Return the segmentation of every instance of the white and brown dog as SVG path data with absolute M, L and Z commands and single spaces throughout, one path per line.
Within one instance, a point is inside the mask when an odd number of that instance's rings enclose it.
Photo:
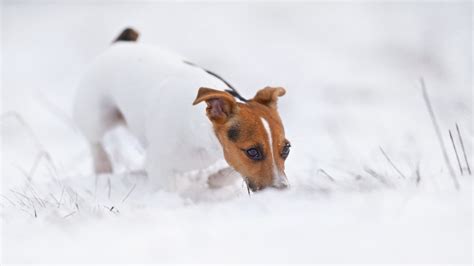
M 216 74 L 195 66 L 177 55 L 149 46 L 137 43 L 138 33 L 131 29 L 126 29 L 106 52 L 98 57 L 81 81 L 77 94 L 74 114 L 76 122 L 90 143 L 96 174 L 113 172 L 111 162 L 102 144 L 102 140 L 105 133 L 119 124 L 125 124 L 146 149 L 146 160 L 145 169 L 150 179 L 160 188 L 173 189 L 173 176 L 179 173 L 206 168 L 224 157 L 228 164 L 246 180 L 248 187 L 254 191 L 267 187 L 284 188 L 288 186 L 284 164 L 289 152 L 290 143 L 285 137 L 284 129 L 277 110 L 277 99 L 285 94 L 285 89 L 278 87 L 267 87 L 258 91 L 253 99 L 238 102 L 235 97 L 243 100 L 233 88 Z M 206 101 L 207 118 L 193 106 Z M 215 134 L 212 134 L 211 123 Z

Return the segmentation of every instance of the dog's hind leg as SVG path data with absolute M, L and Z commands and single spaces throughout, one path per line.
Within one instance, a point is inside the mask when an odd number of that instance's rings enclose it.
M 90 147 L 92 155 L 94 167 L 94 170 L 96 174 L 112 173 L 113 171 L 112 163 L 110 159 L 101 142 L 93 142 L 95 143 L 90 143 Z
M 115 127 L 126 123 L 119 109 L 113 108 L 99 115 L 101 118 L 100 125 L 98 125 L 98 130 L 95 137 L 90 139 L 90 147 L 93 160 L 94 168 L 96 174 L 112 173 L 113 169 L 112 162 L 109 155 L 105 149 L 103 143 L 103 138 L 106 133 Z
M 103 98 L 83 97 L 85 98 L 80 98 L 75 107 L 74 117 L 77 124 L 88 141 L 90 148 L 93 161 L 94 170 L 96 174 L 101 174 L 113 172 L 112 162 L 103 145 L 103 138 L 106 133 L 118 125 L 126 123 L 125 122 L 123 115 L 113 103 Z

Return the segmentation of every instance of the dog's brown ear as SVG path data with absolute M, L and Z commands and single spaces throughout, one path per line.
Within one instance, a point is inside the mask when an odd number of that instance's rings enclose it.
M 198 92 L 197 96 L 193 103 L 195 105 L 203 101 L 204 101 L 208 104 L 206 109 L 207 115 L 212 122 L 223 123 L 227 121 L 231 116 L 237 112 L 238 108 L 235 98 L 233 96 L 226 92 L 203 87 L 201 87 Z
M 286 91 L 284 88 L 280 87 L 266 87 L 260 90 L 259 90 L 255 96 L 252 100 L 264 105 L 268 106 L 272 108 L 276 108 L 278 99 L 278 97 L 285 95 Z

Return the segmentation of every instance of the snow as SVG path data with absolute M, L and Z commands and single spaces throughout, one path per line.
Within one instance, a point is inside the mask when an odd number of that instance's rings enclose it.
M 472 59 L 472 5 L 468 3 L 224 3 L 186 3 L 122 2 L 118 3 L 5 1 L 2 5 L 2 115 L 1 119 L 2 159 L 0 209 L 2 249 L 1 263 L 146 263 L 150 262 L 253 263 L 472 263 L 472 176 L 460 174 L 447 130 L 453 131 L 459 152 L 455 123 L 459 124 L 469 161 L 472 168 Z M 226 163 L 221 161 L 207 169 L 187 173 L 177 177 L 183 189 L 175 193 L 151 191 L 140 172 L 126 173 L 136 169 L 144 157 L 137 140 L 121 127 L 107 136 L 107 146 L 113 156 L 117 174 L 95 178 L 91 171 L 91 162 L 86 143 L 70 119 L 75 89 L 94 58 L 104 51 L 117 34 L 126 26 L 133 26 L 141 32 L 140 42 L 160 45 L 220 74 L 248 97 L 267 85 L 283 86 L 288 93 L 279 100 L 279 108 L 292 149 L 285 170 L 292 188 L 286 191 L 266 191 L 249 195 L 241 180 L 218 190 L 209 188 L 204 177 L 210 171 Z M 448 154 L 461 185 L 460 192 L 454 189 L 421 94 L 419 79 L 423 76 L 441 127 Z M 400 173 L 390 165 L 381 148 L 399 169 Z

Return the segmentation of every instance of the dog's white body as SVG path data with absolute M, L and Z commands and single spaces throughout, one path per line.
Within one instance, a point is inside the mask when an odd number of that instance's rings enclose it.
M 221 81 L 198 68 L 184 63 L 183 58 L 158 48 L 133 42 L 119 42 L 112 45 L 105 53 L 98 57 L 81 81 L 78 89 L 74 113 L 75 121 L 90 142 L 96 164 L 103 168 L 108 168 L 110 163 L 105 156 L 101 141 L 105 133 L 119 123 L 124 122 L 141 143 L 147 152 L 145 167 L 149 177 L 154 183 L 163 188 L 174 188 L 173 176 L 179 173 L 206 168 L 224 157 L 222 150 L 202 107 L 191 106 L 199 87 L 209 87 L 224 90 L 225 86 Z

